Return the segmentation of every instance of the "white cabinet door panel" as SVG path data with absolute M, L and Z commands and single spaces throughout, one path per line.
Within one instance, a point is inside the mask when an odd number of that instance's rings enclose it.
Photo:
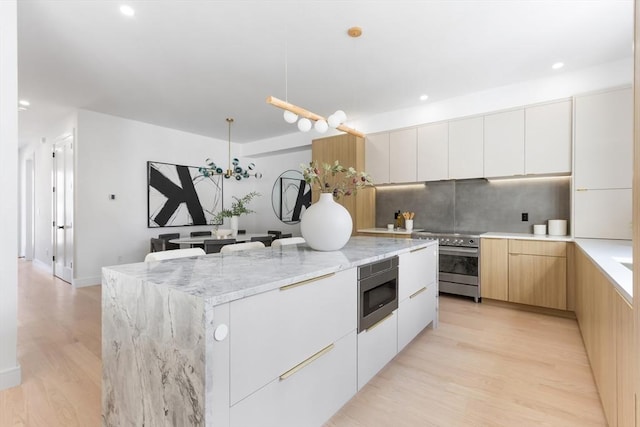
M 574 176 L 575 188 L 584 189 L 631 188 L 632 182 L 633 136 L 633 116 L 632 93 L 631 88 L 616 90 L 576 97 L 575 102 L 575 165 Z
M 379 134 L 367 135 L 365 141 L 365 171 L 372 177 L 374 184 L 384 184 L 390 182 L 390 164 L 389 157 L 390 151 L 389 140 L 389 132 Z
M 449 174 L 451 179 L 457 179 L 480 178 L 484 176 L 483 129 L 483 117 L 477 117 L 473 118 L 449 121 Z
M 524 109 L 510 111 L 488 115 L 484 116 L 484 177 L 499 177 L 519 175 L 524 175 L 524 137 L 525 133 L 524 124 Z
M 437 245 L 432 245 L 425 248 L 402 254 L 399 255 L 399 269 L 398 300 L 401 301 L 407 298 L 418 290 L 435 282 L 438 262 L 437 253 Z
M 572 100 L 568 100 L 530 107 L 525 109 L 525 174 L 532 174 L 570 173 L 572 160 L 571 152 L 572 136 Z
M 230 371 L 231 405 L 264 385 L 335 340 L 357 327 L 357 279 L 356 268 L 352 269 L 336 273 L 332 276 L 285 290 L 274 290 L 235 301 L 230 304 Z
M 398 314 L 398 353 L 410 342 L 426 327 L 435 320 L 436 312 L 436 296 L 435 294 L 437 286 L 433 283 L 425 288 L 420 289 L 417 293 L 399 303 Z
M 611 190 L 598 190 L 576 191 L 574 195 L 575 202 L 574 223 L 574 237 L 580 238 L 632 239 L 632 189 L 613 189 Z
M 394 311 L 391 315 L 372 327 L 358 334 L 358 391 L 372 378 L 397 354 L 398 335 L 397 311 Z
M 356 365 L 357 357 L 357 341 L 356 330 L 335 342 L 333 348 L 297 372 L 285 379 L 276 379 L 261 389 L 232 406 L 230 416 L 232 427 L 258 426 L 265 427 L 278 427 L 321 426 L 349 400 L 357 391 Z
M 423 126 L 417 129 L 417 181 L 426 181 L 445 180 L 449 178 L 449 126 L 447 122 Z
M 390 182 L 395 183 L 403 183 L 416 182 L 417 176 L 416 172 L 417 164 L 416 156 L 417 150 L 417 130 L 414 128 L 404 130 L 391 132 L 389 136 L 389 142 Z

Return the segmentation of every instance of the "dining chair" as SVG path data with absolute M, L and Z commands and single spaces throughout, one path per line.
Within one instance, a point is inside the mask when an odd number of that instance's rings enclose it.
M 270 246 L 274 238 L 274 237 L 270 235 L 268 236 L 252 236 L 251 238 L 251 242 L 261 242 L 266 246 Z
M 225 245 L 220 251 L 221 254 L 254 249 L 265 248 L 265 244 L 259 241 L 253 241 L 249 242 L 239 243 L 229 245 Z
M 191 257 L 205 255 L 205 251 L 200 248 L 187 248 L 185 249 L 179 249 L 163 251 L 156 252 L 152 252 L 146 255 L 144 262 L 159 261 L 169 259 L 174 259 L 178 258 Z
M 154 237 L 150 238 L 150 251 L 151 253 L 164 251 L 167 250 L 166 244 L 166 240 L 158 238 L 152 238 Z
M 222 247 L 236 243 L 236 239 L 208 239 L 204 240 L 204 250 L 206 254 L 215 253 L 219 253 Z
M 274 239 L 279 239 L 281 236 L 282 232 L 278 230 L 269 230 L 268 229 L 267 234 L 272 235 L 274 235 Z
M 286 237 L 283 239 L 275 239 L 271 245 L 272 248 L 278 248 L 282 246 L 296 245 L 300 243 L 306 243 L 308 242 L 301 237 Z
M 210 236 L 212 236 L 212 232 L 210 231 L 195 231 L 190 233 L 190 237 Z M 191 247 L 195 247 L 204 249 L 204 245 L 202 244 L 192 244 Z
M 172 243 L 169 242 L 169 240 L 176 239 L 180 238 L 180 233 L 165 233 L 167 234 L 162 234 L 158 235 L 158 238 L 166 241 L 165 246 L 167 250 L 176 249 L 180 249 L 180 244 Z
M 301 237 L 288 237 L 290 238 L 285 238 L 277 239 L 272 242 L 271 247 L 276 248 L 283 246 L 299 244 L 306 243 L 305 239 Z

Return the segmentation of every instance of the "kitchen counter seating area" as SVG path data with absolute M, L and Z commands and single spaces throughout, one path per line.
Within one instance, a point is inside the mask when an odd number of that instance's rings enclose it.
M 342 250 L 330 252 L 314 251 L 304 244 L 259 250 L 109 267 L 103 268 L 103 425 L 280 425 L 320 425 L 327 420 L 408 343 L 429 324 L 437 325 L 437 242 L 353 236 Z M 393 289 L 396 310 L 361 331 L 358 325 L 363 312 L 369 309 L 359 285 L 360 269 L 371 263 L 388 261 L 397 266 L 397 275 L 385 280 L 385 289 Z

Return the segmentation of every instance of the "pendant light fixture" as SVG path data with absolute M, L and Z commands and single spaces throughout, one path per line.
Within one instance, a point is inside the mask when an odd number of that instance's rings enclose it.
M 246 170 L 239 165 L 239 158 L 231 158 L 231 126 L 234 121 L 234 118 L 226 118 L 228 125 L 228 167 L 225 172 L 221 167 L 216 165 L 211 159 L 207 158 L 206 160 L 207 166 L 199 168 L 199 172 L 206 177 L 219 175 L 223 175 L 227 179 L 234 177 L 238 182 L 244 178 L 254 177 L 258 179 L 262 177 L 262 173 L 258 172 L 254 172 L 255 168 L 255 163 L 248 163 Z
M 313 127 L 318 133 L 325 134 L 330 127 L 360 137 L 364 137 L 364 134 L 345 125 L 347 117 L 344 111 L 338 110 L 326 118 L 297 106 L 288 102 L 288 55 L 287 48 L 285 48 L 285 102 L 272 96 L 268 97 L 266 101 L 269 104 L 284 110 L 283 118 L 286 122 L 292 124 L 297 122 L 298 129 L 302 132 L 308 132 Z M 347 30 L 347 34 L 352 38 L 356 38 L 362 36 L 362 29 L 359 27 L 352 27 Z

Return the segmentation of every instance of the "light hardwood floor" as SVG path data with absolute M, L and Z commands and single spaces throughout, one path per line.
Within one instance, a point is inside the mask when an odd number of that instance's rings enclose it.
M 467 299 L 440 297 L 440 328 L 424 331 L 335 416 L 326 425 L 330 427 L 423 426 L 455 427 L 462 426 L 599 426 L 606 425 L 576 321 L 486 304 L 475 304 Z M 23 385 L 0 393 L 0 426 L 100 426 L 101 336 L 99 286 L 75 290 L 69 285 L 33 268 L 30 262 L 19 261 L 19 318 L 18 355 L 23 371 Z

